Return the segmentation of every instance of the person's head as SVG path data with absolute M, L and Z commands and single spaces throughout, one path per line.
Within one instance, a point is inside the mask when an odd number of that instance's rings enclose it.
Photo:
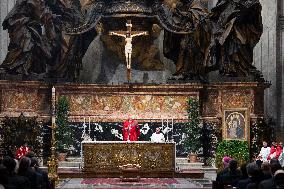
M 276 171 L 281 169 L 281 166 L 279 162 L 276 158 L 272 158 L 274 159 L 271 159 L 270 164 L 272 174 L 274 174 Z
M 249 163 L 246 167 L 247 173 L 249 177 L 256 177 L 260 176 L 261 171 L 260 168 L 255 164 L 257 163 Z
M 3 165 L 6 167 L 9 174 L 10 175 L 14 174 L 15 173 L 16 161 L 12 158 L 8 156 L 6 156 L 3 160 Z
M 31 161 L 30 158 L 29 158 L 25 156 L 23 156 L 20 160 L 19 164 L 19 168 L 18 173 L 20 175 L 24 175 L 30 166 L 31 165 Z
M 225 168 L 229 166 L 230 159 L 231 160 L 232 160 L 229 156 L 225 156 L 225 158 L 224 156 L 222 160 L 223 164 L 224 169 Z
M 32 151 L 28 151 L 30 152 L 27 152 L 25 156 L 29 158 L 35 157 L 35 153 Z
M 281 147 L 283 147 L 283 143 L 281 142 L 280 142 L 277 144 Z
M 26 141 L 22 141 L 21 146 L 27 147 L 28 145 Z
M 156 129 L 156 133 L 159 134 L 161 130 L 160 127 L 157 127 Z
M 270 173 L 271 175 L 271 168 L 269 163 L 267 162 L 263 162 L 261 165 L 261 169 L 263 173 Z
M 267 147 L 267 145 L 268 145 L 266 141 L 263 141 L 263 147 Z
M 278 159 L 274 158 L 273 157 L 270 161 L 270 164 L 275 164 L 273 163 L 277 164 L 275 163 L 280 164 Z
M 272 143 L 272 146 L 276 146 L 277 144 L 274 140 Z
M 260 169 L 263 162 L 260 160 L 256 160 L 255 162 Z
M 279 170 L 275 172 L 274 177 L 274 182 L 277 188 L 284 188 L 284 170 Z
M 229 167 L 230 171 L 236 171 L 238 167 L 237 161 L 233 159 L 229 161 Z
M 32 157 L 31 159 L 30 157 L 31 161 L 30 167 L 33 167 L 38 168 L 39 167 L 39 163 L 37 158 L 36 157 Z

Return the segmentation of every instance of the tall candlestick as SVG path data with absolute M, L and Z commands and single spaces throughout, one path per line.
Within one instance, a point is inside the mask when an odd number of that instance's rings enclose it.
M 90 134 L 90 130 L 91 132 L 90 127 L 90 122 L 91 120 L 89 116 L 89 136 Z
M 84 116 L 84 121 L 83 125 L 84 129 L 84 135 L 86 130 L 86 125 L 85 118 Z

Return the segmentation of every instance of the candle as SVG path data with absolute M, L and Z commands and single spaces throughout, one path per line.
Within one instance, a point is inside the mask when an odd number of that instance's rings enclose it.
M 56 102 L 55 95 L 55 87 L 52 87 L 52 100 L 51 98 L 52 102 L 52 115 L 55 115 L 55 100 Z
M 52 116 L 52 124 L 55 124 L 55 118 L 56 117 Z
M 91 120 L 89 116 L 89 135 L 90 133 L 90 120 Z
M 84 121 L 83 125 L 84 129 L 84 134 L 86 130 L 85 118 L 84 116 Z

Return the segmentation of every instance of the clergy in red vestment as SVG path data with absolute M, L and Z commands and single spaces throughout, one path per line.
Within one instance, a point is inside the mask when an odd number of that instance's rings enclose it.
M 276 153 L 275 158 L 278 159 L 279 159 L 279 158 L 283 151 L 283 146 L 281 142 L 279 142 L 276 148 Z
M 270 149 L 270 153 L 267 159 L 267 160 L 271 160 L 271 159 L 276 157 L 276 153 L 277 143 L 276 142 L 272 142 L 272 145 Z
M 137 141 L 140 134 L 140 129 L 139 129 L 137 120 L 135 120 L 131 118 L 130 118 L 124 122 L 123 125 L 123 140 L 126 141 Z
M 27 143 L 25 143 L 25 144 L 19 147 L 16 151 L 16 159 L 19 159 L 17 160 L 21 159 L 21 157 L 25 156 L 27 153 L 31 151 L 29 147 L 28 148 Z

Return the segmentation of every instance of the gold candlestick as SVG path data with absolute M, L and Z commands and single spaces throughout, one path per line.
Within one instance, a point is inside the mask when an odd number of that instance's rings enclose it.
M 52 188 L 55 188 L 59 180 L 58 173 L 57 175 L 58 164 L 58 160 L 56 157 L 56 142 L 55 133 L 57 126 L 56 127 L 55 106 L 56 99 L 55 94 L 55 89 L 56 88 L 52 87 L 52 114 L 51 119 L 52 117 L 51 131 L 52 132 L 51 135 L 51 156 L 49 157 L 48 164 L 48 176 L 52 184 Z

